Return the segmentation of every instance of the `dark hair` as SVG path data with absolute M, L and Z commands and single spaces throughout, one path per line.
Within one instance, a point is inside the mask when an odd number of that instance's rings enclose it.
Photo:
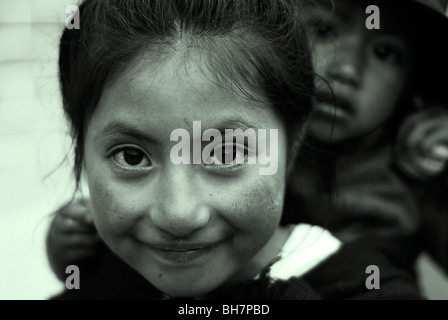
M 296 18 L 299 7 L 296 0 L 90 0 L 86 0 L 80 6 L 80 29 L 65 29 L 60 40 L 59 64 L 60 80 L 64 110 L 69 120 L 75 147 L 75 175 L 78 186 L 82 167 L 85 130 L 99 100 L 105 82 L 131 64 L 133 58 L 142 52 L 158 55 L 174 53 L 180 41 L 186 41 L 189 50 L 205 51 L 205 65 L 216 76 L 248 95 L 243 87 L 262 91 L 284 123 L 287 130 L 291 154 L 294 155 L 294 146 L 299 131 L 311 110 L 311 96 L 313 88 L 313 75 L 307 40 L 303 29 Z

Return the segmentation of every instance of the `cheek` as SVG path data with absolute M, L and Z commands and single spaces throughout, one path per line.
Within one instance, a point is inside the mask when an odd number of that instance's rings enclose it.
M 383 123 L 390 117 L 397 104 L 400 97 L 403 93 L 404 87 L 405 74 L 397 70 L 388 68 L 378 68 L 376 71 L 371 71 L 371 75 L 364 85 L 364 92 L 362 96 L 361 94 L 362 102 L 358 105 L 363 106 L 363 116 L 366 120 L 377 125 Z
M 286 180 L 287 158 L 287 149 L 286 136 L 284 132 L 280 131 L 278 135 L 278 140 L 270 141 L 267 148 L 271 155 L 271 143 L 277 144 L 277 173 L 270 175 L 266 175 L 260 174 L 260 168 L 264 165 L 250 165 L 249 163 L 245 169 L 246 173 L 234 181 L 228 183 L 224 188 L 225 192 L 220 193 L 220 204 L 227 217 L 237 229 L 246 231 L 248 233 L 257 235 L 266 232 L 272 232 L 278 225 L 282 214 Z M 223 208 L 228 205 L 227 209 Z M 277 127 L 281 127 L 279 123 Z
M 330 58 L 332 55 L 328 53 L 334 51 L 334 45 L 327 44 L 321 43 L 317 41 L 315 41 L 311 44 L 312 56 L 313 68 L 317 74 L 322 76 L 325 75 L 325 70 L 330 62 Z
M 282 214 L 285 185 L 284 180 L 281 176 L 282 173 L 278 172 L 275 176 L 266 176 L 254 175 L 252 178 L 246 179 L 232 186 L 232 191 L 220 196 L 221 200 L 222 210 L 226 215 L 225 219 L 229 221 L 236 229 L 241 231 L 245 234 L 253 235 L 256 241 L 261 241 L 269 235 L 278 225 Z M 227 206 L 226 210 L 223 206 Z
M 107 241 L 109 238 L 123 234 L 132 226 L 136 217 L 136 205 L 133 196 L 128 188 L 124 188 L 116 182 L 106 163 L 99 159 L 95 159 L 95 161 L 87 161 L 92 159 L 86 158 L 86 170 L 89 189 L 93 212 L 92 212 L 94 221 L 100 235 Z
M 97 228 L 101 236 L 107 239 L 112 235 L 116 235 L 127 229 L 127 226 L 130 220 L 125 218 L 126 208 L 124 207 L 119 194 L 107 181 L 104 177 L 89 176 L 89 186 L 93 210 L 93 217 Z
M 406 73 L 402 68 L 384 66 L 381 68 L 377 68 L 374 73 L 374 77 L 372 77 L 368 86 L 370 89 L 370 95 L 372 100 L 375 99 L 377 101 L 374 107 L 380 109 L 393 109 L 398 100 L 402 93 L 405 85 Z

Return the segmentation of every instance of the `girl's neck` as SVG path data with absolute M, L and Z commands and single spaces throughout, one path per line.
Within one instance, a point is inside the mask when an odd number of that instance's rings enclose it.
M 271 238 L 253 258 L 248 261 L 232 279 L 226 284 L 231 286 L 242 282 L 254 279 L 262 270 L 272 263 L 279 254 L 282 248 L 289 236 L 291 232 L 291 228 L 284 226 L 278 226 Z

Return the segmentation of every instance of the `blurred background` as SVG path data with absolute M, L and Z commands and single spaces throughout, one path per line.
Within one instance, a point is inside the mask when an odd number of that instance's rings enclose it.
M 70 141 L 62 111 L 57 76 L 58 39 L 70 14 L 66 12 L 67 6 L 78 3 L 73 0 L 0 0 L 0 299 L 46 299 L 61 290 L 63 285 L 53 275 L 46 260 L 45 247 L 45 237 L 51 213 L 72 196 L 74 189 L 70 161 L 63 161 L 67 155 L 70 160 Z M 421 286 L 429 299 L 448 299 L 448 279 L 427 256 L 423 254 L 418 263 L 418 269 L 421 274 Z
M 45 299 L 59 290 L 62 286 L 51 273 L 45 257 L 44 237 L 48 226 L 49 214 L 72 195 L 74 188 L 71 177 L 70 164 L 63 161 L 70 149 L 70 142 L 62 112 L 57 76 L 58 39 L 65 25 L 65 20 L 71 15 L 66 13 L 66 7 L 77 2 L 64 0 L 0 0 L 0 299 Z

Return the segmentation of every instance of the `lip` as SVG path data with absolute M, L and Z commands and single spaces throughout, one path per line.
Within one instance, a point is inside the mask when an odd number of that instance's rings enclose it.
M 154 255 L 161 263 L 173 266 L 184 266 L 189 264 L 193 264 L 199 261 L 202 261 L 224 243 L 227 239 L 210 242 L 211 241 L 203 242 L 190 242 L 179 240 L 177 240 L 172 243 L 164 243 L 144 242 L 137 240 L 138 242 L 153 252 Z
M 336 90 L 333 90 L 333 95 L 330 91 L 324 90 L 317 90 L 316 95 L 314 102 L 317 107 L 316 110 L 323 111 L 327 113 L 331 113 L 331 115 L 335 114 L 336 116 L 341 113 L 334 111 L 341 111 L 346 114 L 354 114 L 354 110 L 353 105 L 350 99 L 350 95 L 346 94 Z

